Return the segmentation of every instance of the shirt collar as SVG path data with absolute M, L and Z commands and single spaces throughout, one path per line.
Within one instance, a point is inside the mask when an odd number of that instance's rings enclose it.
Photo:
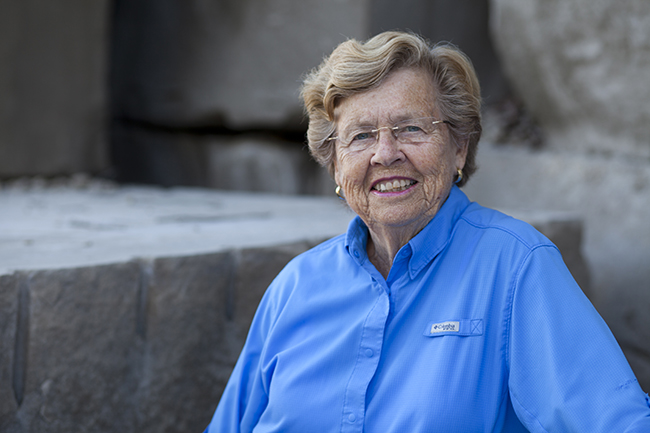
M 425 266 L 439 254 L 449 241 L 454 225 L 470 202 L 466 195 L 456 186 L 452 186 L 450 193 L 446 201 L 426 227 L 412 239 L 403 248 L 411 248 L 412 254 L 409 264 L 409 271 L 411 278 L 415 277 Z M 368 231 L 367 227 L 360 217 L 356 216 L 350 223 L 346 234 L 345 245 L 350 255 L 361 264 L 367 259 L 366 244 L 367 246 Z
M 411 278 L 415 277 L 418 273 L 442 251 L 449 242 L 453 228 L 463 212 L 470 203 L 469 199 L 458 187 L 453 185 L 448 198 L 428 225 L 409 242 L 413 253 L 410 261 L 409 268 Z

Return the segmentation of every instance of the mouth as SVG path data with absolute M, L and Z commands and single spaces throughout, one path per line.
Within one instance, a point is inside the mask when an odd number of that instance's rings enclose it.
M 380 181 L 374 185 L 373 184 L 372 190 L 382 193 L 399 192 L 409 189 L 413 185 L 417 184 L 417 181 L 410 179 L 396 179 L 394 180 Z

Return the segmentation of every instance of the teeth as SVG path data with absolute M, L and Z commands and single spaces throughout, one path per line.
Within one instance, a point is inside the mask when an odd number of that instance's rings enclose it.
M 415 183 L 415 181 L 408 181 L 403 179 L 401 180 L 394 180 L 393 182 L 389 182 L 383 183 L 376 185 L 374 189 L 383 192 L 393 192 L 400 191 L 406 189 Z

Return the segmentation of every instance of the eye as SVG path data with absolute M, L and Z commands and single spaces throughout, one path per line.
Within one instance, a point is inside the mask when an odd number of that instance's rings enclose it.
M 404 132 L 410 133 L 419 132 L 423 131 L 422 128 L 416 125 L 407 125 L 401 128 Z
M 372 138 L 373 134 L 370 132 L 360 132 L 355 135 L 354 134 L 351 141 L 358 141 L 367 140 L 371 138 Z

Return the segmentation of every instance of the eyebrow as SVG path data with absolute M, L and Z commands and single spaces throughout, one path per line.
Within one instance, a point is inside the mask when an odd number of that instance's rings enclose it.
M 391 125 L 391 126 L 396 124 L 410 119 L 414 119 L 430 117 L 435 117 L 431 115 L 410 113 L 406 114 L 407 113 L 396 116 L 390 116 L 386 126 Z M 362 120 L 363 118 L 354 119 L 348 124 L 347 128 L 342 128 L 341 131 L 363 127 L 372 127 L 374 128 L 379 126 L 377 121 Z

